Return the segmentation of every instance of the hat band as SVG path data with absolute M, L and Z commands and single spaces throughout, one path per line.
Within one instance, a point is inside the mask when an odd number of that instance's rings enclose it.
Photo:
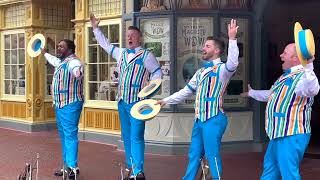
M 306 38 L 306 32 L 304 29 L 302 32 L 301 30 L 298 34 L 299 38 L 299 44 L 302 56 L 306 59 L 311 59 L 312 57 L 309 52 L 308 50 Z

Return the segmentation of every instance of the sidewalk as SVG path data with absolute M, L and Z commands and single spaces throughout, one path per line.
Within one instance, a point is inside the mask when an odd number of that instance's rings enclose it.
M 61 153 L 59 139 L 56 131 L 31 133 L 27 133 L 0 128 L 0 180 L 15 180 L 17 176 L 23 169 L 26 162 L 29 162 L 36 157 L 36 153 L 40 154 L 39 167 L 39 180 L 55 180 L 60 179 L 53 176 L 54 169 L 61 168 Z M 124 160 L 124 153 L 117 150 L 115 146 L 101 144 L 81 141 L 79 147 L 79 165 L 81 172 L 79 180 L 116 180 L 120 174 L 120 168 L 115 165 Z M 262 169 L 263 153 L 248 153 L 235 154 L 225 153 L 223 155 L 224 180 L 258 180 Z M 146 154 L 145 159 L 145 172 L 147 180 L 178 180 L 182 178 L 187 164 L 187 156 L 166 156 L 150 154 Z M 320 159 L 304 159 L 301 172 L 303 180 L 314 180 L 320 178 Z

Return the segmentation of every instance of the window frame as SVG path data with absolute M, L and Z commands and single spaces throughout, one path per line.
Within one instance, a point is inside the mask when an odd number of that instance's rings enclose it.
M 95 108 L 112 109 L 117 110 L 117 100 L 113 101 L 101 100 L 90 100 L 89 97 L 90 97 L 89 90 L 89 71 L 88 67 L 89 57 L 89 48 L 88 44 L 89 40 L 89 28 L 92 27 L 89 21 L 85 25 L 85 53 L 85 75 L 84 80 L 85 98 L 86 100 L 84 106 L 86 107 Z M 99 26 L 113 25 L 115 24 L 119 25 L 119 47 L 122 48 L 122 30 L 123 26 L 121 17 L 116 19 L 110 19 L 102 20 L 99 24 Z
M 1 100 L 5 100 L 21 102 L 26 102 L 26 93 L 28 82 L 27 84 L 26 65 L 26 60 L 27 52 L 26 54 L 27 48 L 26 37 L 26 33 L 25 29 L 16 29 L 14 30 L 7 30 L 0 33 L 0 38 L 1 42 L 0 45 L 1 57 L 0 55 L 1 63 L 1 72 L 0 79 L 1 83 L 0 94 L 0 98 Z M 5 41 L 5 35 L 11 35 L 13 34 L 24 34 L 25 42 L 24 46 L 25 52 L 25 58 L 24 62 L 25 70 L 24 74 L 25 80 L 25 91 L 24 95 L 17 95 L 9 94 L 5 94 L 5 86 L 4 81 L 5 77 L 4 64 L 5 57 L 4 48 L 5 44 L 4 39 Z

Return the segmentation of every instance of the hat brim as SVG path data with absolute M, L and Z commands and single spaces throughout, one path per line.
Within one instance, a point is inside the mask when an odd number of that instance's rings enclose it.
M 305 66 L 307 63 L 308 59 L 306 59 L 303 55 L 301 51 L 301 47 L 299 37 L 299 32 L 304 30 L 299 22 L 296 22 L 294 28 L 294 36 L 295 44 L 297 55 L 302 65 Z M 304 44 L 304 49 L 306 50 L 310 57 L 314 56 L 315 54 L 315 47 L 314 38 L 311 30 L 307 29 L 304 33 L 305 33 L 305 40 L 306 44 Z M 308 47 L 305 47 L 306 46 Z
M 156 106 L 156 102 L 158 101 L 151 99 L 146 99 L 148 100 L 143 100 L 135 104 L 131 109 L 130 113 L 135 119 L 145 121 L 151 120 L 153 118 L 160 112 L 161 107 L 158 103 Z
M 138 97 L 141 98 L 146 98 L 146 97 L 150 98 L 156 94 L 160 89 L 162 81 L 161 79 L 156 79 L 151 81 L 150 81 L 149 85 L 148 85 L 141 90 L 138 94 Z
M 294 28 L 294 38 L 296 50 L 297 55 L 303 66 L 307 64 L 307 63 L 306 59 L 304 59 L 301 53 L 300 48 L 299 38 L 298 35 L 299 31 L 303 30 L 302 29 L 302 27 L 300 23 L 298 22 L 296 22 Z
M 46 40 L 42 33 L 41 35 L 39 32 L 39 34 L 35 34 L 30 40 L 28 43 L 27 48 L 27 52 L 30 57 L 36 57 L 40 55 L 41 53 L 41 49 L 45 47 L 46 41 Z

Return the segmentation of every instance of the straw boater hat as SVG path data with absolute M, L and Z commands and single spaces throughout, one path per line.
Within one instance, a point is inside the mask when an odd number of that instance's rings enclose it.
M 44 48 L 45 46 L 46 41 L 45 37 L 41 34 L 35 34 L 30 40 L 28 43 L 27 50 L 28 55 L 32 57 L 36 57 L 41 54 L 41 48 Z
M 150 81 L 149 85 L 145 87 L 138 93 L 138 97 L 141 98 L 150 98 L 156 94 L 160 89 L 161 85 L 161 79 L 157 79 Z
M 302 27 L 299 22 L 296 22 L 294 28 L 294 36 L 296 49 L 298 57 L 304 67 L 306 65 L 308 60 L 312 58 L 315 54 L 315 46 L 314 37 L 312 31 L 309 29 L 307 29 L 303 30 Z
M 148 100 L 143 100 L 135 104 L 131 109 L 130 114 L 136 119 L 146 121 L 150 120 L 156 116 L 160 111 L 161 107 L 159 104 L 155 105 L 155 103 L 158 101 L 151 99 L 146 99 Z

